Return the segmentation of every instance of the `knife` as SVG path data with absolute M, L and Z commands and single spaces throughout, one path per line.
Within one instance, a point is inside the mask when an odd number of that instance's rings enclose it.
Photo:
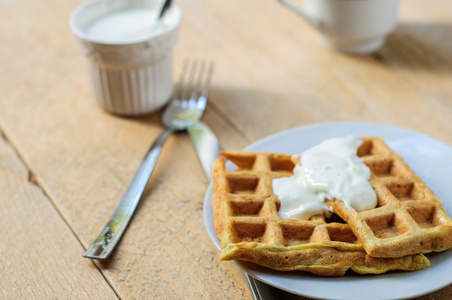
M 206 124 L 200 121 L 191 125 L 186 129 L 193 143 L 195 150 L 208 181 L 210 182 L 212 178 L 212 169 L 214 161 L 219 155 L 221 148 L 218 140 L 213 132 Z M 245 272 L 246 277 L 252 293 L 255 300 L 275 300 L 279 299 L 274 288 L 256 279 Z
M 219 157 L 219 152 L 221 149 L 219 142 L 212 130 L 204 123 L 200 121 L 191 125 L 186 129 L 192 141 L 197 155 L 201 164 L 203 170 L 209 182 L 211 181 L 212 177 L 212 172 L 213 164 L 216 158 Z

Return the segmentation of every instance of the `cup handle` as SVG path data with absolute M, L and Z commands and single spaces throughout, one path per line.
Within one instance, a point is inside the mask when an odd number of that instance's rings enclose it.
M 290 0 L 279 0 L 280 2 L 289 8 L 296 12 L 304 18 L 309 23 L 315 27 L 318 27 L 319 23 L 319 22 L 312 17 L 307 14 L 306 13 L 299 5 L 294 4 L 294 2 Z

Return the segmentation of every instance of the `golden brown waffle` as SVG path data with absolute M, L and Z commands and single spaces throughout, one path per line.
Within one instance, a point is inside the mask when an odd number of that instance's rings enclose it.
M 377 194 L 378 201 L 377 208 L 357 213 L 352 209 L 347 208 L 342 201 L 335 200 L 328 203 L 339 216 L 345 220 L 362 244 L 367 253 L 375 257 L 398 257 L 418 253 L 426 253 L 434 251 L 442 251 L 452 247 L 452 222 L 444 210 L 441 202 L 425 184 L 420 177 L 416 175 L 403 160 L 402 157 L 389 148 L 381 138 L 363 138 L 364 143 L 358 150 L 358 155 L 370 169 L 372 174 L 370 182 Z
M 277 270 L 301 270 L 324 276 L 343 276 L 348 269 L 364 274 L 368 273 L 377 274 L 392 270 L 418 270 L 429 266 L 429 261 L 424 255 L 419 254 L 398 258 L 375 258 L 367 254 L 348 225 L 337 222 L 330 222 L 320 215 L 313 217 L 309 220 L 295 220 L 278 217 L 280 202 L 272 191 L 272 179 L 292 175 L 294 164 L 291 156 L 283 154 L 232 152 L 220 152 L 224 157 L 230 160 L 238 166 L 238 171 L 226 172 L 224 159 L 219 158 L 215 161 L 213 173 L 214 190 L 212 199 L 215 229 L 220 240 L 222 248 L 220 257 L 223 261 L 237 259 L 250 261 Z

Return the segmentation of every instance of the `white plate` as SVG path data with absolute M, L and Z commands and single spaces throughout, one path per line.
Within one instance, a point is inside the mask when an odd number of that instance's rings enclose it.
M 379 136 L 385 139 L 389 146 L 404 157 L 405 162 L 417 173 L 443 202 L 444 207 L 448 215 L 452 216 L 452 199 L 450 192 L 452 168 L 452 147 L 444 143 L 422 134 L 409 130 L 391 126 L 367 123 L 348 123 L 327 123 L 300 127 L 278 133 L 263 139 L 245 148 L 245 151 L 275 152 L 293 154 L 297 154 L 329 138 L 351 135 L 360 136 Z M 351 272 L 342 277 L 319 277 L 303 272 L 281 272 L 262 267 L 252 263 L 235 261 L 243 270 L 263 282 L 294 294 L 321 299 L 399 299 L 410 298 L 426 294 L 435 291 L 452 283 L 452 250 L 439 253 L 428 254 L 432 266 L 424 270 L 412 272 L 391 272 L 380 275 L 358 275 Z M 204 219 L 209 234 L 216 246 L 220 249 L 220 243 L 214 231 L 211 201 L 212 191 L 211 184 L 206 193 L 204 204 Z

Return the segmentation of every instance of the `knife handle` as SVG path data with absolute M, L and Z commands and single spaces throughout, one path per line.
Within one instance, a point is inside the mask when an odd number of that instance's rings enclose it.
M 188 133 L 193 143 L 196 152 L 208 181 L 210 182 L 212 178 L 212 169 L 214 161 L 219 155 L 221 148 L 218 140 L 215 135 L 209 127 L 201 121 L 191 125 L 187 129 Z M 279 299 L 274 289 L 270 286 L 260 281 L 245 273 L 249 285 L 254 299 L 257 300 L 277 300 Z

